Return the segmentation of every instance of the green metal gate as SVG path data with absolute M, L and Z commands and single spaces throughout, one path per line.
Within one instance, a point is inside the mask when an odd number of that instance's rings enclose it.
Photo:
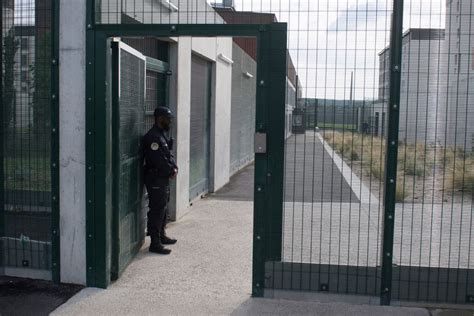
M 0 275 L 7 275 L 47 279 L 58 281 L 60 276 L 59 237 L 59 98 L 58 88 L 59 6 L 58 1 L 31 1 L 27 4 L 11 0 L 1 1 L 1 14 L 0 21 L 1 31 L 0 40 L 2 47 L 0 62 L 1 87 L 0 92 Z
M 474 114 L 472 104 L 473 94 L 473 3 L 469 0 L 424 1 L 408 0 L 235 1 L 228 11 L 255 15 L 286 23 L 287 29 L 279 25 L 226 25 L 206 2 L 195 6 L 188 1 L 171 0 L 167 5 L 152 6 L 142 2 L 109 0 L 90 5 L 89 56 L 93 59 L 90 73 L 100 79 L 87 89 L 94 100 L 101 100 L 103 71 L 100 66 L 103 41 L 112 36 L 219 36 L 256 36 L 259 41 L 257 92 L 253 295 L 261 295 L 286 290 L 347 294 L 380 298 L 381 304 L 390 304 L 391 300 L 441 303 L 474 303 L 474 240 L 472 232 Z M 285 134 L 285 114 L 289 118 L 295 110 L 305 112 L 307 130 L 301 134 Z M 124 15 L 132 15 L 141 25 L 121 25 L 116 13 L 121 10 Z M 99 126 L 90 126 L 98 138 L 90 141 L 95 149 L 101 148 L 104 133 Z M 88 110 L 105 120 L 105 110 L 91 105 Z M 95 229 L 105 224 L 91 212 Z M 90 151 L 88 161 L 94 164 L 96 152 Z M 92 259 L 101 256 L 90 246 Z M 99 192 L 106 187 L 98 177 Z M 95 272 L 93 263 L 90 277 L 100 275 Z M 107 205 L 103 198 L 98 205 Z
M 283 175 L 283 156 L 285 84 L 286 60 L 285 46 L 286 40 L 286 25 L 277 23 L 266 25 L 202 25 L 198 28 L 194 25 L 180 25 L 174 28 L 160 25 L 128 25 L 124 27 L 116 26 L 96 25 L 88 38 L 88 58 L 91 62 L 88 72 L 87 83 L 87 124 L 88 128 L 87 161 L 89 166 L 87 176 L 87 195 L 89 203 L 87 211 L 87 277 L 89 286 L 106 287 L 110 282 L 111 271 L 115 276 L 115 270 L 120 271 L 121 266 L 111 266 L 111 256 L 121 252 L 111 249 L 113 234 L 109 231 L 115 214 L 113 193 L 114 189 L 110 180 L 118 173 L 113 171 L 113 166 L 117 166 L 112 159 L 114 148 L 110 142 L 112 130 L 108 121 L 117 124 L 118 120 L 114 118 L 107 100 L 107 73 L 108 39 L 116 37 L 135 37 L 152 36 L 156 37 L 187 36 L 207 37 L 212 36 L 244 36 L 257 37 L 259 41 L 259 55 L 258 59 L 256 129 L 260 135 L 266 135 L 266 150 L 256 155 L 256 177 L 255 224 L 254 228 L 255 240 L 254 254 L 253 293 L 257 296 L 263 295 L 265 258 L 279 258 L 282 245 L 271 241 L 280 239 L 282 217 L 281 206 Z M 266 183 L 271 174 L 272 184 Z M 133 249 L 128 243 L 124 249 Z M 269 108 L 269 103 L 277 108 Z M 267 212 L 269 206 L 272 211 Z
M 143 207 L 142 203 L 143 191 L 142 167 L 143 163 L 142 156 L 141 139 L 145 132 L 145 92 L 146 58 L 139 52 L 122 42 L 112 41 L 112 71 L 113 75 L 112 84 L 112 141 L 113 145 L 112 152 L 112 165 L 113 173 L 112 184 L 113 188 L 112 215 L 112 260 L 111 267 L 112 279 L 116 279 L 130 262 L 143 244 L 145 231 L 142 213 Z
M 145 239 L 146 206 L 147 202 L 144 195 L 141 138 L 154 123 L 153 113 L 157 106 L 165 103 L 168 96 L 168 63 L 150 57 L 144 56 L 141 52 L 126 44 L 127 40 L 123 41 L 117 40 L 112 41 L 112 63 L 111 67 L 112 75 L 112 140 L 113 145 L 112 160 L 113 176 L 112 180 L 113 192 L 112 196 L 113 200 L 112 221 L 111 279 L 117 279 L 138 252 Z M 139 47 L 140 42 L 136 40 L 132 43 Z

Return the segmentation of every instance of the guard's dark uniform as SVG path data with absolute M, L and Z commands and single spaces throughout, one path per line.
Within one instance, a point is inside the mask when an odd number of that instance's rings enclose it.
M 147 227 L 152 243 L 150 247 L 160 248 L 164 238 L 170 240 L 165 233 L 165 229 L 167 218 L 167 214 L 169 198 L 169 184 L 170 178 L 178 168 L 170 149 L 170 141 L 166 136 L 164 130 L 154 125 L 142 139 L 142 144 L 144 152 L 144 158 L 145 162 L 144 169 L 144 178 L 149 200 L 149 207 Z

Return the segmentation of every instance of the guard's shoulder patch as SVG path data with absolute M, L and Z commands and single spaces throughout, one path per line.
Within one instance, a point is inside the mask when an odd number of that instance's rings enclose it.
M 159 149 L 159 144 L 155 142 L 153 142 L 150 147 L 151 149 L 151 150 L 155 151 Z

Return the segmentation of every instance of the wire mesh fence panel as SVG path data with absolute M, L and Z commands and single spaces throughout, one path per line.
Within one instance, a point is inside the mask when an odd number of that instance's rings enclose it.
M 288 25 L 285 131 L 282 241 L 281 255 L 267 260 L 265 270 L 265 289 L 315 291 L 375 296 L 390 291 L 391 299 L 457 303 L 474 302 L 472 263 L 472 229 L 474 112 L 472 104 L 474 60 L 473 10 L 471 0 L 404 0 L 330 0 L 244 0 L 211 2 L 194 0 L 145 1 L 135 0 L 102 0 L 96 2 L 95 20 L 99 24 L 173 24 L 212 24 L 264 24 L 285 21 Z M 392 288 L 382 289 L 382 261 L 390 257 Z M 393 65 L 391 43 L 394 37 L 401 40 L 401 64 Z M 393 220 L 394 242 L 383 245 L 386 220 Z M 392 27 L 397 4 L 403 15 L 403 34 Z M 395 124 L 399 118 L 397 143 L 387 138 Z M 398 167 L 393 178 L 385 179 L 394 166 Z M 398 158 L 387 161 L 390 154 L 397 153 Z M 383 217 L 392 206 L 394 215 Z M 400 77 L 400 87 L 390 78 Z M 393 94 L 401 100 L 393 105 Z M 234 148 L 233 157 L 239 156 Z
M 401 88 L 397 198 L 395 227 L 393 289 L 396 298 L 403 300 L 462 303 L 474 302 L 474 286 L 472 250 L 472 203 L 474 186 L 472 180 L 473 165 L 472 146 L 474 111 L 472 100 L 474 90 L 473 82 L 474 26 L 473 22 L 474 6 L 471 1 L 452 0 L 448 1 L 405 1 L 405 17 L 402 49 Z
M 328 1 L 308 2 L 300 1 L 287 4 L 287 10 L 282 9 L 289 26 L 289 44 L 288 75 L 291 83 L 291 64 L 295 65 L 294 84 L 289 86 L 287 96 L 288 112 L 290 116 L 285 152 L 285 169 L 283 243 L 282 262 L 268 265 L 268 288 L 370 295 L 378 295 L 380 286 L 380 278 L 383 201 L 386 117 L 379 99 L 378 54 L 389 44 L 392 3 L 388 1 L 367 2 L 345 1 Z
M 51 278 L 52 259 L 51 234 L 52 227 L 51 208 L 52 189 L 51 166 L 51 92 L 52 82 L 51 73 L 52 31 L 52 13 L 53 9 L 51 1 L 2 1 L 2 75 L 1 138 L 1 150 L 2 168 L 1 172 L 0 229 L 1 244 L 0 249 L 0 262 L 4 272 L 11 273 L 19 268 L 37 269 L 42 277 Z

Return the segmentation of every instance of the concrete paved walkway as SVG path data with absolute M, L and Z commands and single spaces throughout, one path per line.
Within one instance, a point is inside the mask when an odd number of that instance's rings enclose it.
M 358 203 L 359 199 L 353 191 L 330 153 L 326 150 L 321 138 L 314 133 L 292 135 L 286 142 L 285 153 L 285 201 L 291 201 L 311 203 L 322 202 Z M 345 170 L 350 170 L 347 166 Z
M 138 256 L 126 270 L 121 278 L 106 290 L 86 288 L 52 314 L 56 315 L 229 315 L 351 315 L 429 315 L 428 311 L 421 309 L 357 305 L 335 302 L 294 301 L 281 299 L 251 299 L 251 277 L 253 202 L 248 200 L 249 190 L 242 190 L 242 186 L 248 186 L 248 169 L 235 177 L 230 185 L 219 193 L 195 204 L 188 215 L 169 227 L 169 234 L 179 239 L 170 256 L 151 255 L 147 252 L 148 240 Z M 233 197 L 225 200 L 224 195 Z

